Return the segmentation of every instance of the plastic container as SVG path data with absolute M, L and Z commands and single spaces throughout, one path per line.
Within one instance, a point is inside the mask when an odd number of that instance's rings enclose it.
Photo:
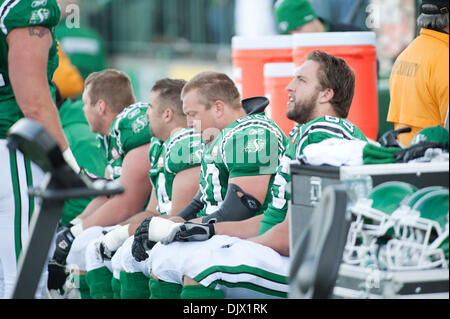
M 289 120 L 286 116 L 288 97 L 288 93 L 286 90 L 287 85 L 289 84 L 293 77 L 295 67 L 294 63 L 266 63 L 264 66 L 264 73 L 265 95 L 270 101 L 269 105 L 266 109 L 266 114 L 273 119 L 287 136 L 291 130 L 296 125 L 295 121 Z
M 232 39 L 232 55 L 233 77 L 239 89 L 243 99 L 255 96 L 263 96 L 265 91 L 264 84 L 264 66 L 266 63 L 283 62 L 293 62 L 292 51 L 292 35 L 272 35 L 270 36 L 249 37 L 241 36 L 234 36 Z
M 355 91 L 353 101 L 347 118 L 361 129 L 368 138 L 376 140 L 378 135 L 378 128 L 379 124 L 378 117 L 377 69 L 377 63 L 375 42 L 376 37 L 374 32 L 328 32 L 324 33 L 300 33 L 294 34 L 292 39 L 293 47 L 293 61 L 296 66 L 299 66 L 305 62 L 307 54 L 314 50 L 320 50 L 333 55 L 344 59 L 355 72 Z

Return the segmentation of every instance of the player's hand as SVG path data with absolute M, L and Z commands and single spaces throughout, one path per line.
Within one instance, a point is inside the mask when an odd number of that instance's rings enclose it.
M 146 251 L 151 249 L 157 242 L 150 241 L 148 237 L 148 233 L 150 221 L 151 221 L 152 217 L 148 217 L 138 227 L 135 232 L 134 236 L 134 240 L 132 246 L 132 255 L 138 262 L 143 261 L 149 257 Z
M 100 260 L 111 260 L 115 253 L 119 248 L 125 241 L 129 237 L 128 230 L 128 225 L 123 226 L 119 226 L 114 228 L 108 232 L 95 243 L 96 251 L 97 254 Z
M 48 267 L 48 277 L 47 286 L 49 290 L 54 289 L 61 289 L 63 286 L 68 276 L 68 272 L 66 272 L 65 268 L 66 267 L 59 264 L 58 264 L 53 260 L 49 262 Z
M 56 244 L 55 251 L 53 256 L 53 260 L 57 263 L 61 265 L 65 265 L 67 256 L 69 253 L 72 244 L 75 238 L 75 237 L 69 229 L 74 225 L 68 224 L 67 225 L 59 228 L 56 235 Z
M 80 167 L 80 171 L 78 174 L 82 176 L 86 176 L 91 182 L 94 182 L 99 180 L 106 181 L 112 181 L 112 179 L 109 179 L 101 177 L 89 172 L 86 168 L 82 167 Z
M 173 234 L 172 241 L 204 241 L 209 239 L 215 235 L 215 228 L 214 223 L 202 224 L 189 222 L 185 222 L 177 228 L 176 232 Z

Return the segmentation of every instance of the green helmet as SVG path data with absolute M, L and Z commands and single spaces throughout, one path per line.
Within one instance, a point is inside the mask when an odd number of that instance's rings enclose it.
M 409 211 L 396 212 L 392 216 L 395 226 L 395 237 L 388 242 L 384 250 L 384 258 L 387 268 L 394 270 L 415 270 L 437 268 L 448 268 L 449 244 L 449 190 L 446 188 L 438 188 L 430 191 L 424 190 L 421 197 L 417 196 L 417 199 Z
M 405 182 L 393 181 L 389 181 L 381 184 L 375 187 L 369 195 L 368 198 L 373 200 L 372 208 L 383 212 L 390 215 L 397 209 L 399 205 L 405 197 L 410 195 L 416 192 L 417 187 Z
M 406 182 L 394 181 L 390 181 L 380 184 L 373 188 L 367 198 L 360 198 L 356 204 L 350 208 L 354 220 L 350 226 L 346 246 L 344 253 L 344 261 L 351 264 L 371 264 L 376 263 L 378 247 L 378 239 L 388 233 L 393 226 L 391 222 L 391 215 L 398 209 L 400 204 L 404 198 L 413 194 L 418 188 Z
M 412 208 L 422 197 L 433 191 L 437 190 L 441 190 L 445 189 L 445 187 L 439 186 L 430 186 L 428 187 L 422 188 L 410 195 L 405 197 L 400 204 L 401 206 L 403 205 L 409 207 L 407 208 Z

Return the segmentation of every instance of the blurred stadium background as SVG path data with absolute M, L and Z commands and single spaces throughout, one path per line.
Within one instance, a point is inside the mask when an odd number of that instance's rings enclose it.
M 147 100 L 149 88 L 155 80 L 165 76 L 188 79 L 195 74 L 206 69 L 218 70 L 231 75 L 231 37 L 247 32 L 241 27 L 237 27 L 239 23 L 250 21 L 240 21 L 235 17 L 243 17 L 260 24 L 255 16 L 264 6 L 251 7 L 249 12 L 237 12 L 238 0 L 79 0 L 81 24 L 92 28 L 98 32 L 105 42 L 109 67 L 117 68 L 128 73 L 132 80 L 138 100 Z M 333 22 L 352 24 L 368 31 L 374 31 L 377 35 L 377 55 L 379 62 L 378 92 L 379 96 L 379 128 L 380 134 L 394 127 L 385 121 L 389 100 L 388 82 L 390 69 L 395 58 L 418 33 L 415 22 L 419 0 L 310 0 L 318 15 Z

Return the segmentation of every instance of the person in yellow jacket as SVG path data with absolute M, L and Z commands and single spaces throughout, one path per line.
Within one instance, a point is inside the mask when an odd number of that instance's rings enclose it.
M 79 71 L 71 62 L 69 58 L 63 51 L 60 45 L 58 45 L 58 51 L 59 63 L 58 67 L 55 71 L 53 77 L 54 82 L 58 88 L 62 98 L 74 98 L 78 97 L 82 94 L 84 87 L 84 81 Z
M 449 0 L 423 0 L 420 7 L 421 13 L 417 20 L 418 26 L 422 28 L 419 35 L 398 57 L 391 71 L 390 84 L 390 103 L 387 121 L 394 123 L 394 128 L 410 127 L 412 132 L 399 134 L 398 139 L 401 145 L 406 147 L 410 145 L 412 139 L 422 128 L 438 125 L 444 126 L 449 104 Z

